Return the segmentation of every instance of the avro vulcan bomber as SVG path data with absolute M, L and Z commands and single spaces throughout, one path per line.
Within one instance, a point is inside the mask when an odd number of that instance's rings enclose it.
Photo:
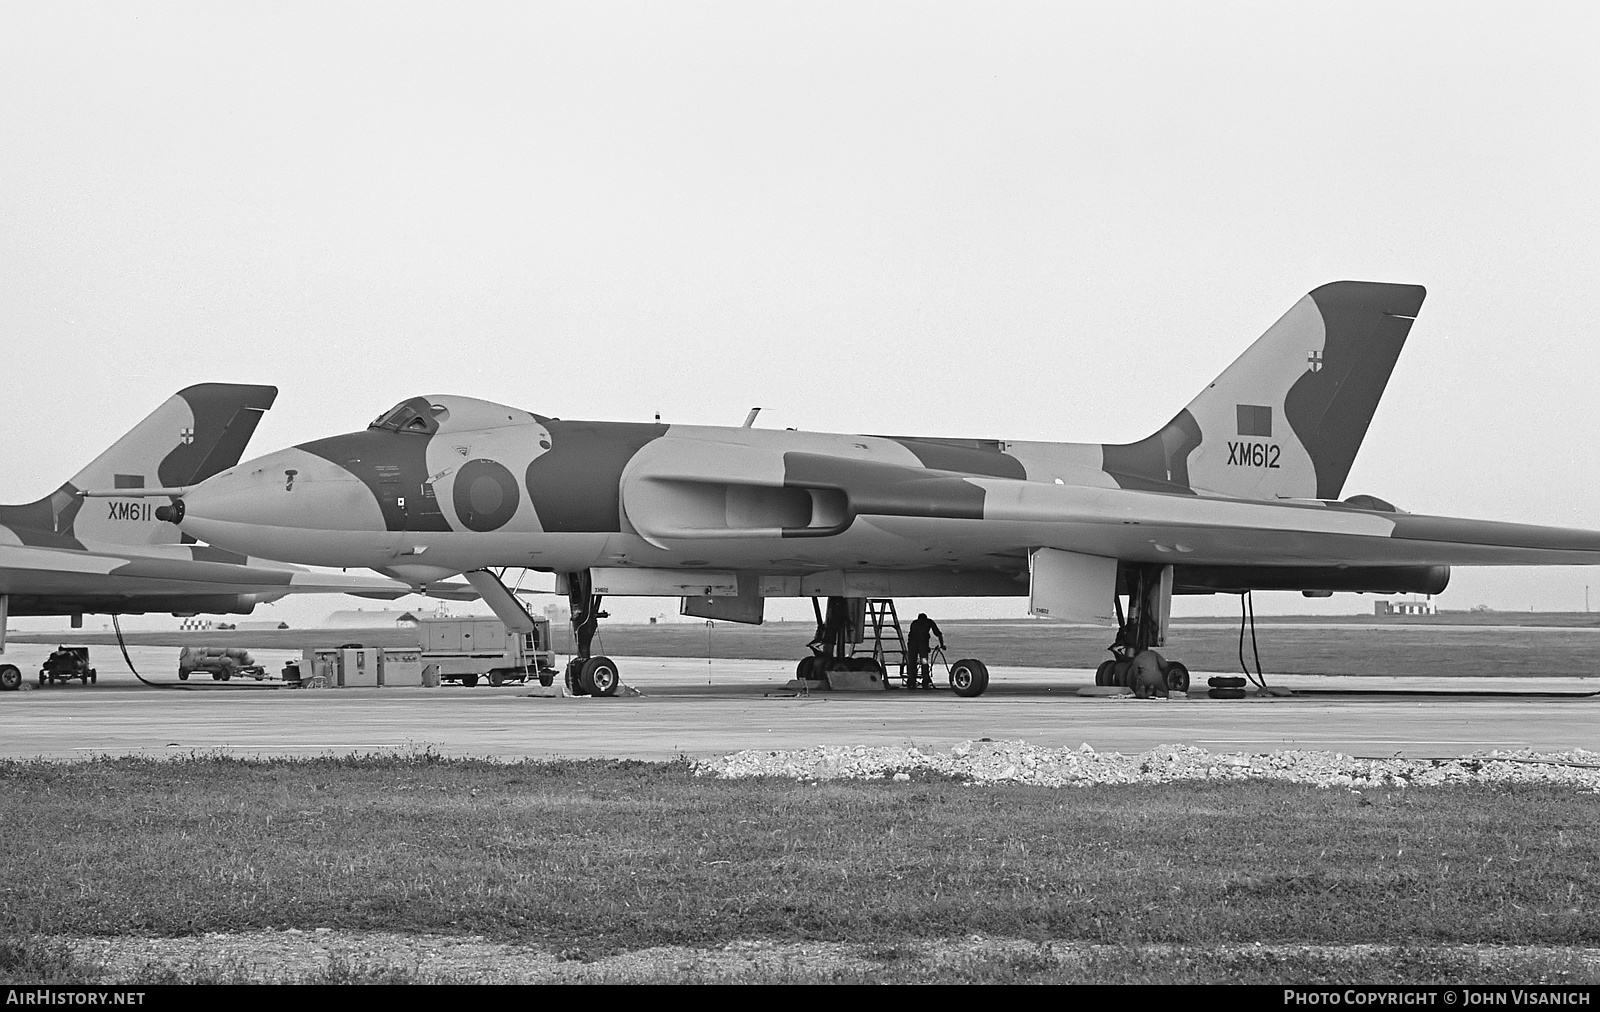
M 1102 669 L 1100 680 L 1147 679 L 1140 689 L 1186 688 L 1189 675 L 1179 662 L 1134 663 L 1164 641 L 1172 595 L 1273 590 L 1437 593 L 1455 565 L 1600 564 L 1600 532 L 1411 514 L 1369 494 L 1343 497 L 1346 477 L 1426 293 L 1421 287 L 1347 281 L 1324 285 L 1304 297 L 1159 431 L 1136 443 L 1113 445 L 781 431 L 754 428 L 564 420 L 463 396 L 413 396 L 381 414 L 366 430 L 320 439 L 228 468 L 196 485 L 152 491 L 173 500 L 159 512 L 192 536 L 233 551 L 309 564 L 367 568 L 418 586 L 463 573 L 495 604 L 488 567 L 525 567 L 554 573 L 572 600 L 578 655 L 568 673 L 584 690 L 613 692 L 617 666 L 589 651 L 604 595 L 680 596 L 687 614 L 758 623 L 768 596 L 812 597 L 819 632 L 799 673 L 816 678 L 854 663 L 864 599 L 904 597 L 1026 595 L 1036 616 L 1116 625 L 1121 668 Z M 952 685 L 963 695 L 978 695 L 988 680 L 982 662 L 967 659 L 952 666 Z

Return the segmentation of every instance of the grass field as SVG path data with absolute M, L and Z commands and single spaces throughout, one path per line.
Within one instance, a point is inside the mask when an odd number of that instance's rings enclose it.
M 1287 620 L 1258 622 L 1257 637 L 1263 671 L 1302 674 L 1453 676 L 1600 676 L 1600 630 L 1595 624 L 1541 627 L 1455 623 L 1379 625 L 1372 620 L 1323 624 L 1320 616 L 1316 626 Z M 799 660 L 813 631 L 811 624 L 790 622 L 751 626 L 728 623 L 603 626 L 596 650 L 618 656 L 706 657 Z M 942 624 L 952 659 L 974 656 L 991 665 L 1092 668 L 1111 656 L 1106 649 L 1112 637 L 1108 630 L 1050 623 L 953 621 Z M 1213 621 L 1174 623 L 1164 653 L 1198 671 L 1239 671 L 1238 627 Z M 557 649 L 567 648 L 558 630 Z
M 71 979 L 94 971 L 24 939 L 63 936 L 186 936 L 293 928 L 486 936 L 594 958 L 656 946 L 712 947 L 753 939 L 871 946 L 885 968 L 861 979 L 1127 980 L 1254 979 L 1372 979 L 1434 979 L 1493 974 L 1454 946 L 1555 946 L 1555 953 L 1510 964 L 1511 979 L 1578 973 L 1565 947 L 1600 947 L 1600 899 L 1592 872 L 1600 855 L 1600 797 L 1558 789 L 1421 789 L 1367 794 L 1267 784 L 1068 789 L 966 786 L 949 780 L 809 785 L 787 781 L 706 781 L 683 763 L 498 764 L 423 756 L 250 762 L 222 758 L 0 764 L 5 810 L 0 839 L 12 870 L 0 883 L 0 980 Z M 1022 945 L 936 972 L 905 958 L 931 941 L 972 935 L 1013 940 Z M 1384 952 L 1335 958 L 1307 949 L 1255 959 L 1226 956 L 1259 941 L 1282 947 L 1380 945 Z M 1156 962 L 1124 956 L 1164 945 L 1177 947 Z

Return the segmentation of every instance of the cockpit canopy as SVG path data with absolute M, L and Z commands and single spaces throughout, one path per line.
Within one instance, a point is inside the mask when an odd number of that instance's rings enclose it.
M 441 405 L 432 403 L 425 397 L 414 397 L 398 404 L 374 420 L 367 428 L 429 435 L 437 433 L 440 420 L 448 417 L 448 409 Z
M 426 436 L 443 433 L 488 430 L 510 425 L 540 425 L 540 417 L 524 410 L 488 401 L 456 395 L 435 393 L 415 396 L 401 402 L 378 417 L 368 427 L 368 431 L 377 430 Z

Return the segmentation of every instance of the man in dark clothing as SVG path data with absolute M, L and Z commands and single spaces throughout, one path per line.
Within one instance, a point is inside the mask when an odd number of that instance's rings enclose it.
M 924 613 L 920 613 L 910 625 L 907 644 L 908 650 L 906 684 L 908 688 L 914 688 L 920 683 L 923 688 L 932 688 L 932 681 L 929 663 L 930 643 L 930 634 L 938 638 L 940 650 L 944 649 L 945 645 L 941 631 L 935 622 Z

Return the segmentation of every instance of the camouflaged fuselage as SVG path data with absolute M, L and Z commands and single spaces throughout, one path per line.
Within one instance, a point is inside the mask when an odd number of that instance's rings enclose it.
M 1165 426 L 1145 440 L 1121 445 L 837 434 L 787 430 L 563 420 L 464 396 L 417 396 L 394 407 L 365 431 L 322 439 L 253 460 L 218 475 L 184 496 L 186 532 L 233 550 L 309 564 L 371 567 L 417 584 L 484 567 L 525 567 L 562 573 L 584 570 L 733 571 L 772 579 L 762 593 L 843 593 L 838 586 L 872 587 L 867 594 L 1027 594 L 1029 553 L 1048 548 L 1135 564 L 1172 565 L 1178 590 L 1441 590 L 1450 565 L 1600 563 L 1600 534 L 1408 514 L 1370 496 L 1336 501 L 1425 294 L 1416 286 L 1337 281 L 1307 294 Z

